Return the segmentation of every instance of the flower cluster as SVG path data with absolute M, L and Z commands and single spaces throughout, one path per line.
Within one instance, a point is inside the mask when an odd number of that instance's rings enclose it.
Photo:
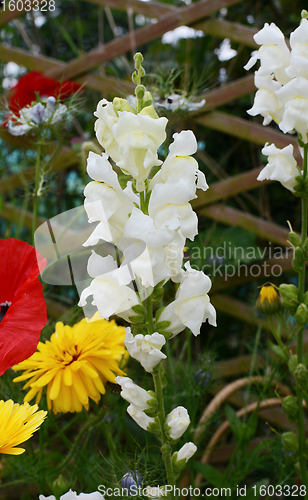
M 208 318 L 211 324 L 215 326 L 215 310 L 211 305 L 207 294 L 211 285 L 210 280 L 201 272 L 193 271 L 189 266 L 182 270 L 183 252 L 186 237 L 193 240 L 197 233 L 197 217 L 189 202 L 196 197 L 196 188 L 208 189 L 204 174 L 199 170 L 196 160 L 191 156 L 197 149 L 196 139 L 192 131 L 184 131 L 174 135 L 174 141 L 170 146 L 168 155 L 164 162 L 158 159 L 157 149 L 166 138 L 165 130 L 167 119 L 163 117 L 159 118 L 152 106 L 146 106 L 138 114 L 125 99 L 115 99 L 112 104 L 104 99 L 97 106 L 95 128 L 97 139 L 107 152 L 100 155 L 90 152 L 88 160 L 88 174 L 94 180 L 85 187 L 85 206 L 90 222 L 100 222 L 84 245 L 94 245 L 101 241 L 115 242 L 124 256 L 119 268 L 113 255 L 102 256 L 93 251 L 88 263 L 88 271 L 93 280 L 88 288 L 84 289 L 80 298 L 80 305 L 85 307 L 87 297 L 91 295 L 102 317 L 107 318 L 115 314 L 128 320 L 133 314 L 132 308 L 142 302 L 131 284 L 134 280 L 139 288 L 147 290 L 170 279 L 181 284 L 176 299 L 164 313 L 163 319 L 172 323 L 171 331 L 174 336 L 187 326 L 192 328 L 195 335 L 199 334 L 201 323 Z M 125 190 L 121 188 L 117 174 L 113 169 L 108 155 L 125 174 L 131 175 L 133 182 L 128 181 Z M 193 322 L 185 310 L 198 305 L 198 312 Z M 152 178 L 148 179 L 151 168 L 160 166 L 159 171 Z
M 81 292 L 80 305 L 86 307 L 88 297 L 93 296 L 92 304 L 97 306 L 100 316 L 107 318 L 115 313 L 132 324 L 126 330 L 125 345 L 131 357 L 139 361 L 145 370 L 153 375 L 156 393 L 144 390 L 127 377 L 118 376 L 115 380 L 122 387 L 121 396 L 130 404 L 126 410 L 140 427 L 159 436 L 162 443 L 172 444 L 182 436 L 191 421 L 187 411 L 184 407 L 176 407 L 166 417 L 163 409 L 162 390 L 163 369 L 161 362 L 167 356 L 161 351 L 167 340 L 177 335 L 187 327 L 197 336 L 200 332 L 201 324 L 207 320 L 216 327 L 216 314 L 208 295 L 212 282 L 203 272 L 192 269 L 188 262 L 183 269 L 183 254 L 186 238 L 193 240 L 197 233 L 197 217 L 189 202 L 196 197 L 196 189 L 209 189 L 204 175 L 199 169 L 197 162 L 192 156 L 197 150 L 197 141 L 192 131 L 188 130 L 175 134 L 167 156 L 163 162 L 158 155 L 158 148 L 165 142 L 167 118 L 158 116 L 152 104 L 152 95 L 139 83 L 145 72 L 141 65 L 142 54 L 135 54 L 136 71 L 132 77 L 136 84 L 136 110 L 127 100 L 115 98 L 112 103 L 104 99 L 97 105 L 95 129 L 97 139 L 105 151 L 102 155 L 91 152 L 88 159 L 88 174 L 94 180 L 85 187 L 85 209 L 91 222 L 99 222 L 84 245 L 93 245 L 105 241 L 116 245 L 114 255 L 100 255 L 93 250 L 88 262 L 88 273 L 93 279 L 90 285 Z M 164 459 L 167 471 L 173 469 L 176 476 L 197 449 L 192 443 L 187 443 L 171 457 L 171 448 L 168 444 Z M 153 316 L 153 304 L 161 301 L 163 296 L 163 286 L 169 279 L 178 284 L 175 299 Z M 111 161 L 127 176 L 124 189 L 122 174 L 121 183 Z
M 285 133 L 297 132 L 303 145 L 308 143 L 308 58 L 306 49 L 308 41 L 308 19 L 303 18 L 299 26 L 290 36 L 290 50 L 287 45 L 283 34 L 274 23 L 267 24 L 253 37 L 257 44 L 261 45 L 260 49 L 254 53 L 245 67 L 246 70 L 250 69 L 259 58 L 261 64 L 259 69 L 255 73 L 255 84 L 258 89 L 256 93 L 253 106 L 248 112 L 252 116 L 260 115 L 264 117 L 263 125 L 267 125 L 273 120 L 277 123 L 280 129 Z M 282 149 L 277 148 L 274 144 L 266 144 L 262 152 L 269 157 L 269 163 L 260 173 L 258 180 L 270 179 L 279 181 L 288 189 L 293 192 L 297 183 L 296 178 L 300 173 L 293 155 L 293 146 L 290 145 Z

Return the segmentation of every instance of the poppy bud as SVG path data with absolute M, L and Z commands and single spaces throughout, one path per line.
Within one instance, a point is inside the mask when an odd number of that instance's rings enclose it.
M 279 295 L 273 286 L 269 285 L 270 286 L 264 286 L 262 287 L 258 298 L 256 304 L 257 309 L 262 313 L 269 315 L 277 313 L 281 308 L 281 303 Z

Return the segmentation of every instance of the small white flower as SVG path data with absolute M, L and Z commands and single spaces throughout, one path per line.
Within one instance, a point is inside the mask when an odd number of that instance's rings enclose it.
M 204 106 L 206 100 L 204 99 L 197 103 L 193 102 L 189 99 L 188 99 L 181 95 L 176 93 L 172 93 L 162 102 L 157 101 L 155 104 L 156 107 L 162 107 L 166 109 L 166 110 L 170 110 L 174 112 L 178 110 L 189 111 L 194 111 Z
M 166 341 L 164 336 L 156 332 L 150 335 L 146 335 L 138 334 L 134 337 L 131 332 L 130 328 L 126 328 L 126 334 L 124 343 L 130 355 L 135 359 L 140 362 L 143 367 L 147 372 L 151 373 L 153 369 L 161 360 L 166 358 L 166 355 L 161 352 L 162 345 L 165 345 Z
M 190 156 L 197 152 L 197 141 L 192 131 L 188 130 L 173 134 L 174 141 L 169 147 L 169 153 L 161 168 L 153 178 L 150 183 L 150 188 L 153 189 L 156 184 L 164 183 L 168 180 L 168 176 L 174 179 L 185 179 L 186 183 L 194 186 L 194 193 L 198 187 L 198 189 L 207 190 L 208 186 L 203 172 L 199 170 L 197 161 Z
M 141 412 L 151 407 L 147 402 L 154 398 L 149 395 L 147 391 L 135 384 L 130 378 L 117 376 L 114 380 L 122 387 L 121 396 L 133 406 L 137 410 Z
M 195 443 L 189 442 L 182 446 L 182 448 L 178 451 L 177 460 L 181 460 L 185 458 L 186 462 L 194 455 L 197 449 L 196 445 L 194 444 Z
M 145 430 L 147 430 L 149 424 L 155 422 L 155 419 L 151 417 L 148 417 L 144 412 L 137 409 L 131 404 L 127 409 L 128 414 L 129 414 L 138 425 Z
M 295 129 L 297 132 L 301 134 L 303 142 L 308 143 L 308 79 L 301 77 L 296 77 L 289 82 L 276 92 L 277 96 L 284 105 L 283 120 L 279 123 L 279 127 L 284 133 L 291 132 Z
M 268 157 L 268 163 L 261 171 L 257 179 L 257 180 L 261 181 L 266 179 L 279 181 L 286 188 L 293 192 L 294 192 L 294 187 L 297 181 L 294 178 L 300 175 L 300 173 L 297 167 L 297 163 L 293 155 L 293 145 L 291 144 L 282 149 L 277 148 L 274 144 L 270 144 L 266 143 L 265 147 L 262 149 L 262 153 Z
M 167 123 L 167 119 L 163 117 L 159 118 L 154 118 L 146 113 L 147 108 L 144 108 L 141 112 L 136 115 L 130 112 L 126 111 L 119 112 L 119 119 L 112 129 L 112 133 L 119 149 L 120 159 L 116 162 L 123 172 L 133 176 L 137 182 L 137 190 L 141 192 L 144 188 L 144 182 L 147 178 L 150 171 L 153 166 L 161 165 L 162 161 L 158 159 L 157 153 L 157 149 L 164 141 L 166 137 L 165 127 Z
M 96 135 L 98 141 L 105 150 L 108 156 L 110 156 L 115 162 L 120 161 L 119 147 L 116 141 L 112 132 L 112 128 L 118 121 L 118 116 L 114 110 L 112 103 L 107 101 L 106 99 L 102 99 L 97 106 L 96 112 L 94 112 L 94 116 L 98 118 L 95 123 L 94 127 Z
M 93 295 L 92 305 L 96 305 L 101 317 L 107 319 L 114 314 L 121 315 L 136 305 L 140 303 L 139 299 L 135 291 L 127 286 L 133 281 L 128 266 L 118 267 L 116 261 L 110 256 L 102 257 L 93 251 L 88 262 L 88 272 L 90 276 L 94 278 L 89 287 L 85 288 L 81 294 L 79 304 L 82 307 L 86 305 L 86 297 Z
M 286 73 L 292 78 L 298 76 L 304 77 L 308 79 L 308 53 L 307 49 L 308 39 L 308 19 L 303 18 L 300 25 L 294 32 L 291 33 L 290 37 L 291 55 L 290 66 L 286 69 Z
M 263 125 L 268 125 L 273 119 L 277 124 L 282 120 L 283 114 L 283 104 L 278 98 L 275 92 L 281 88 L 281 84 L 273 79 L 273 75 L 261 76 L 258 70 L 255 74 L 255 86 L 259 89 L 255 95 L 253 107 L 246 112 L 252 116 L 255 116 L 259 114 L 264 117 Z
M 11 114 L 8 120 L 8 129 L 11 134 L 15 136 L 23 135 L 32 129 L 36 128 L 44 124 L 48 125 L 56 123 L 62 120 L 67 111 L 67 107 L 61 103 L 56 107 L 56 99 L 52 96 L 47 99 L 46 105 L 39 102 L 31 106 L 26 106 L 19 111 L 19 115 Z
M 187 429 L 190 423 L 190 419 L 186 408 L 179 406 L 170 412 L 167 416 L 166 420 L 166 424 L 169 426 L 168 433 L 171 438 L 175 440 L 179 439 Z
M 182 272 L 181 282 L 176 294 L 175 299 L 165 308 L 160 317 L 160 321 L 171 321 L 167 331 L 173 332 L 173 337 L 187 327 L 190 329 L 195 336 L 199 335 L 202 323 L 207 319 L 211 325 L 216 326 L 216 312 L 210 301 L 208 294 L 211 287 L 211 279 L 202 272 L 192 269 L 188 261 L 185 265 L 186 272 Z
M 290 52 L 286 44 L 284 36 L 280 29 L 273 23 L 269 24 L 265 23 L 264 27 L 253 37 L 256 43 L 261 46 L 259 50 L 254 53 L 249 61 L 244 67 L 244 69 L 249 70 L 260 58 L 261 65 L 259 71 L 261 75 L 265 76 L 274 73 L 276 79 L 282 84 L 287 83 L 290 79 L 285 70 L 289 66 L 290 60 Z
M 164 487 L 153 487 L 147 486 L 145 490 L 144 494 L 152 500 L 160 500 L 161 498 L 162 497 L 167 496 L 168 493 L 166 492 Z
M 149 205 L 149 215 L 153 220 L 156 227 L 162 229 L 177 230 L 186 238 L 193 240 L 198 231 L 197 226 L 198 222 L 197 217 L 190 204 L 189 201 L 195 198 L 195 185 L 187 182 L 185 178 L 181 178 L 177 179 L 168 177 L 167 181 L 162 184 L 156 184 L 151 194 Z
M 104 500 L 104 496 L 100 493 L 99 492 L 95 492 L 87 494 L 83 493 L 78 494 L 70 489 L 69 491 L 60 497 L 60 500 L 77 500 L 75 499 L 84 500 Z M 46 497 L 43 495 L 39 495 L 39 500 L 56 500 L 55 496 L 53 495 Z

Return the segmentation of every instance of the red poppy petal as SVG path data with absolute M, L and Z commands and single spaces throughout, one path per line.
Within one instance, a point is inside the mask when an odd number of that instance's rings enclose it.
M 34 71 L 22 76 L 16 85 L 10 89 L 9 108 L 16 113 L 22 108 L 31 104 L 31 102 L 36 100 L 36 92 L 38 92 L 42 98 L 51 96 L 58 97 L 61 99 L 68 97 L 78 91 L 82 87 L 75 82 L 65 81 L 60 82 L 51 78 L 47 77 L 41 73 L 36 71 Z
M 45 325 L 47 321 L 46 306 L 42 290 L 42 285 L 37 278 L 29 278 L 19 290 L 15 297 L 14 301 L 8 310 L 0 324 L 0 375 L 2 375 L 7 369 L 20 362 L 30 357 L 35 351 L 39 341 L 41 330 Z
M 47 262 L 36 249 L 25 242 L 14 239 L 9 239 L 5 240 L 0 240 L 0 303 L 13 302 L 15 295 L 22 285 L 30 278 L 37 278 L 37 277 L 45 266 Z

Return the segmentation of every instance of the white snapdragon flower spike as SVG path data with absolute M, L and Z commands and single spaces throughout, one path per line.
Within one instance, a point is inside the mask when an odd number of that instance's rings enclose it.
M 139 299 L 135 291 L 128 286 L 133 279 L 127 266 L 122 266 L 118 268 L 116 261 L 110 256 L 102 257 L 93 251 L 88 262 L 88 274 L 94 278 L 89 287 L 85 288 L 81 294 L 79 304 L 81 307 L 86 306 L 86 301 L 87 297 L 93 295 L 92 305 L 97 307 L 101 317 L 107 319 L 112 315 L 116 314 L 120 316 L 134 306 L 140 303 Z
M 176 440 L 180 438 L 184 433 L 187 429 L 190 423 L 190 419 L 186 408 L 179 406 L 173 410 L 167 415 L 166 422 L 168 430 L 167 432 L 172 439 Z
M 303 18 L 300 25 L 295 31 L 291 33 L 290 37 L 291 55 L 290 66 L 286 69 L 286 73 L 292 78 L 297 76 L 301 76 L 308 79 L 308 53 L 307 49 L 308 39 L 308 19 Z
M 195 185 L 187 183 L 185 178 L 176 179 L 168 177 L 167 181 L 162 184 L 157 184 L 152 191 L 149 203 L 149 215 L 153 220 L 156 227 L 161 229 L 178 230 L 186 238 L 193 240 L 198 232 L 197 227 L 198 221 L 196 213 L 193 211 L 189 201 L 196 198 L 195 191 Z
M 116 162 L 121 160 L 118 144 L 115 139 L 112 130 L 113 126 L 118 122 L 118 114 L 114 111 L 113 104 L 105 99 L 103 99 L 98 103 L 96 112 L 93 114 L 98 118 L 96 121 L 94 127 L 96 135 L 98 141 L 105 150 L 108 156 L 109 156 Z
M 144 191 L 144 182 L 147 178 L 152 167 L 161 165 L 162 161 L 158 159 L 157 153 L 157 149 L 164 141 L 166 137 L 165 127 L 166 129 L 167 119 L 163 117 L 159 118 L 154 118 L 148 114 L 148 108 L 144 108 L 141 112 L 136 115 L 127 111 L 123 111 L 119 112 L 119 119 L 112 129 L 113 136 L 119 147 L 120 159 L 117 163 L 124 173 L 131 175 L 137 180 L 137 191 Z
M 69 491 L 60 497 L 60 500 L 77 500 L 75 499 L 84 500 L 104 500 L 104 496 L 100 493 L 99 492 L 87 493 L 89 494 L 82 493 L 78 494 L 70 489 Z M 46 497 L 43 495 L 39 495 L 39 500 L 56 500 L 55 496 L 53 495 Z
M 190 442 L 189 442 L 182 446 L 182 447 L 178 452 L 177 456 L 177 460 L 181 460 L 185 458 L 186 462 L 187 463 L 190 458 L 194 455 L 197 449 L 196 445 L 194 443 Z
M 142 429 L 147 430 L 150 423 L 154 423 L 155 419 L 152 417 L 147 416 L 144 412 L 137 409 L 136 408 L 136 407 L 131 404 L 132 405 L 128 405 L 127 412 L 133 419 Z
M 290 79 L 286 72 L 286 68 L 290 65 L 290 52 L 286 44 L 284 35 L 278 27 L 273 23 L 269 24 L 265 23 L 264 27 L 257 33 L 253 37 L 256 43 L 261 46 L 259 50 L 254 53 L 249 61 L 244 67 L 244 69 L 249 70 L 257 61 L 259 59 L 261 63 L 259 74 L 265 76 L 274 73 L 276 79 L 282 84 L 287 83 Z
M 169 177 L 176 179 L 180 179 L 185 178 L 187 184 L 193 184 L 195 191 L 196 188 L 204 190 L 204 191 L 208 189 L 204 173 L 199 170 L 197 161 L 190 156 L 197 152 L 197 141 L 195 136 L 191 130 L 173 134 L 174 141 L 169 147 L 169 153 L 161 168 L 153 178 L 150 183 L 150 188 L 153 189 L 156 184 L 165 183 Z
M 281 84 L 273 79 L 273 75 L 260 75 L 258 70 L 255 74 L 255 86 L 259 89 L 255 95 L 253 107 L 246 112 L 252 116 L 255 116 L 259 114 L 264 117 L 263 125 L 268 125 L 273 119 L 277 124 L 282 120 L 283 114 L 283 105 L 277 96 L 275 92 L 281 88 Z
M 301 77 L 296 77 L 289 82 L 276 92 L 277 96 L 284 105 L 283 119 L 279 124 L 279 128 L 285 133 L 295 130 L 300 134 L 304 143 L 308 143 L 308 79 Z
M 208 294 L 211 287 L 211 279 L 202 272 L 192 269 L 188 261 L 185 265 L 186 272 L 182 272 L 182 279 L 174 300 L 165 308 L 160 316 L 160 321 L 170 321 L 171 323 L 168 327 L 168 331 L 172 332 L 174 337 L 187 327 L 190 329 L 195 336 L 199 335 L 202 323 L 207 319 L 212 326 L 216 326 L 216 313 L 215 309 L 211 303 Z
M 146 335 L 138 334 L 134 337 L 131 332 L 130 328 L 126 328 L 126 334 L 125 338 L 124 343 L 131 357 L 135 359 L 140 362 L 143 367 L 147 372 L 152 373 L 154 368 L 162 359 L 166 359 L 167 356 L 161 352 L 161 348 L 165 345 L 166 341 L 164 336 L 156 332 L 150 335 Z
M 116 376 L 115 380 L 117 384 L 121 385 L 122 390 L 120 395 L 133 406 L 137 410 L 141 412 L 151 407 L 147 402 L 154 398 L 146 391 L 133 382 L 130 378 L 126 377 Z
M 262 169 L 257 179 L 258 181 L 267 180 L 275 180 L 280 182 L 287 189 L 294 192 L 294 187 L 297 182 L 295 179 L 300 173 L 297 167 L 297 163 L 293 155 L 293 145 L 291 144 L 282 149 L 277 148 L 274 144 L 266 143 L 265 147 L 262 149 L 262 153 L 268 157 L 268 163 L 265 168 Z

